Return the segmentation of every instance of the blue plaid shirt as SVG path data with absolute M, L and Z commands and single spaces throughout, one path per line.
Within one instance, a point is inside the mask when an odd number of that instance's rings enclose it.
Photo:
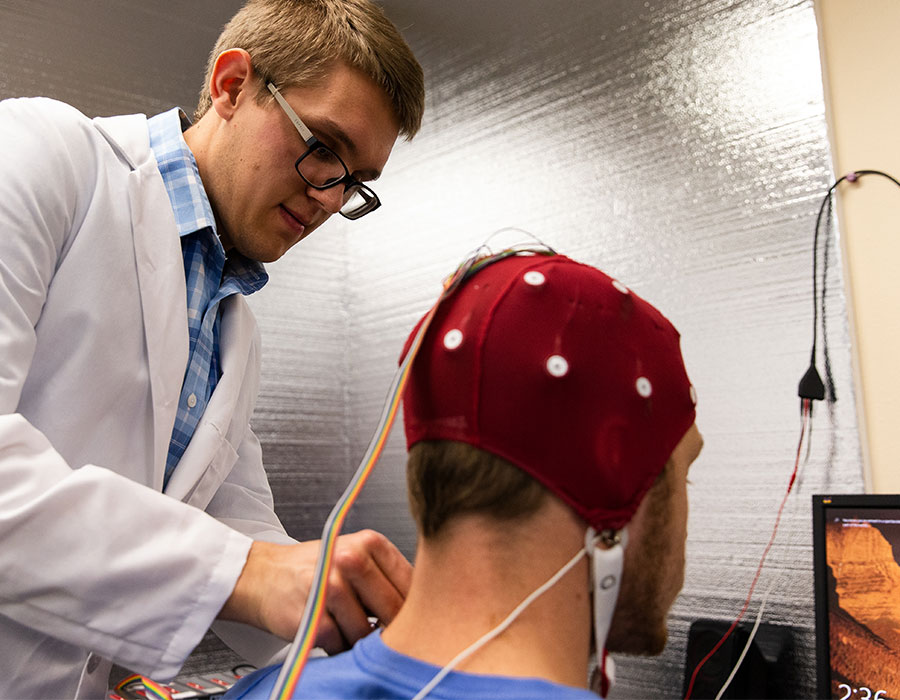
M 150 144 L 156 158 L 174 213 L 183 251 L 187 291 L 187 315 L 189 331 L 189 357 L 167 458 L 164 483 L 165 487 L 185 450 L 206 407 L 219 378 L 219 302 L 226 297 L 238 293 L 248 295 L 260 289 L 269 279 L 262 265 L 233 251 L 228 258 L 218 237 L 212 209 L 202 184 L 196 162 L 182 135 L 189 123 L 177 107 L 148 119 Z

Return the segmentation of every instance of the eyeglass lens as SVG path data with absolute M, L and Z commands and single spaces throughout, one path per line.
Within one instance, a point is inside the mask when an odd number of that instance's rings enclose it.
M 346 216 L 351 216 L 356 215 L 356 218 L 368 212 L 377 207 L 377 199 L 367 191 L 357 186 L 350 189 L 345 195 L 350 194 L 340 211 Z
M 329 149 L 320 145 L 313 149 L 297 163 L 297 168 L 302 177 L 309 183 L 317 187 L 325 187 L 342 179 L 347 175 L 347 171 L 343 163 L 335 153 Z
M 327 187 L 345 178 L 348 174 L 345 165 L 335 153 L 326 147 L 320 145 L 301 158 L 296 165 L 299 174 L 310 184 L 317 187 Z M 376 199 L 359 184 L 353 183 L 346 187 L 343 194 L 344 203 L 340 211 L 346 216 L 360 216 L 374 208 Z

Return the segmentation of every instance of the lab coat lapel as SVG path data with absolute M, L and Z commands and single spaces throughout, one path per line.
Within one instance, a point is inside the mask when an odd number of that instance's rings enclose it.
M 132 208 L 134 239 L 152 395 L 154 423 L 154 467 L 153 488 L 162 489 L 165 465 L 189 352 L 184 264 L 170 203 L 154 162 L 151 167 L 143 166 L 131 173 L 129 192 Z
M 94 124 L 112 146 L 131 167 L 128 184 L 136 265 L 139 284 L 152 397 L 154 426 L 153 465 L 153 488 L 162 489 L 167 454 L 189 352 L 186 301 L 186 286 L 182 253 L 171 205 L 149 143 L 149 134 L 144 114 L 95 119 Z

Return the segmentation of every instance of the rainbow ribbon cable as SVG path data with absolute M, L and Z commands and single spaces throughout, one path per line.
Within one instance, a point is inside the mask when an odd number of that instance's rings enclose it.
M 518 248 L 511 248 L 492 255 L 482 247 L 465 260 L 445 282 L 441 295 L 425 316 L 408 352 L 395 373 L 374 435 L 352 479 L 330 513 L 323 528 L 320 548 L 311 588 L 297 633 L 268 700 L 287 700 L 292 697 L 315 640 L 315 634 L 325 606 L 326 584 L 338 535 L 349 511 L 362 489 L 381 453 L 395 419 L 412 364 L 430 324 L 441 302 L 454 292 L 463 281 L 487 265 L 512 255 L 525 254 L 555 255 L 555 251 L 548 247 L 539 250 Z
M 157 698 L 160 700 L 172 700 L 171 696 L 163 686 L 148 678 L 135 673 L 116 684 L 115 689 L 117 691 L 127 690 L 132 691 L 133 689 L 128 687 L 139 683 L 143 686 L 144 694 L 149 698 Z

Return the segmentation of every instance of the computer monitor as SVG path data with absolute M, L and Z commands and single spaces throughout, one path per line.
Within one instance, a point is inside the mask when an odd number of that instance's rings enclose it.
M 813 495 L 814 576 L 815 588 L 817 674 L 818 697 L 848 700 L 900 700 L 900 495 Z

